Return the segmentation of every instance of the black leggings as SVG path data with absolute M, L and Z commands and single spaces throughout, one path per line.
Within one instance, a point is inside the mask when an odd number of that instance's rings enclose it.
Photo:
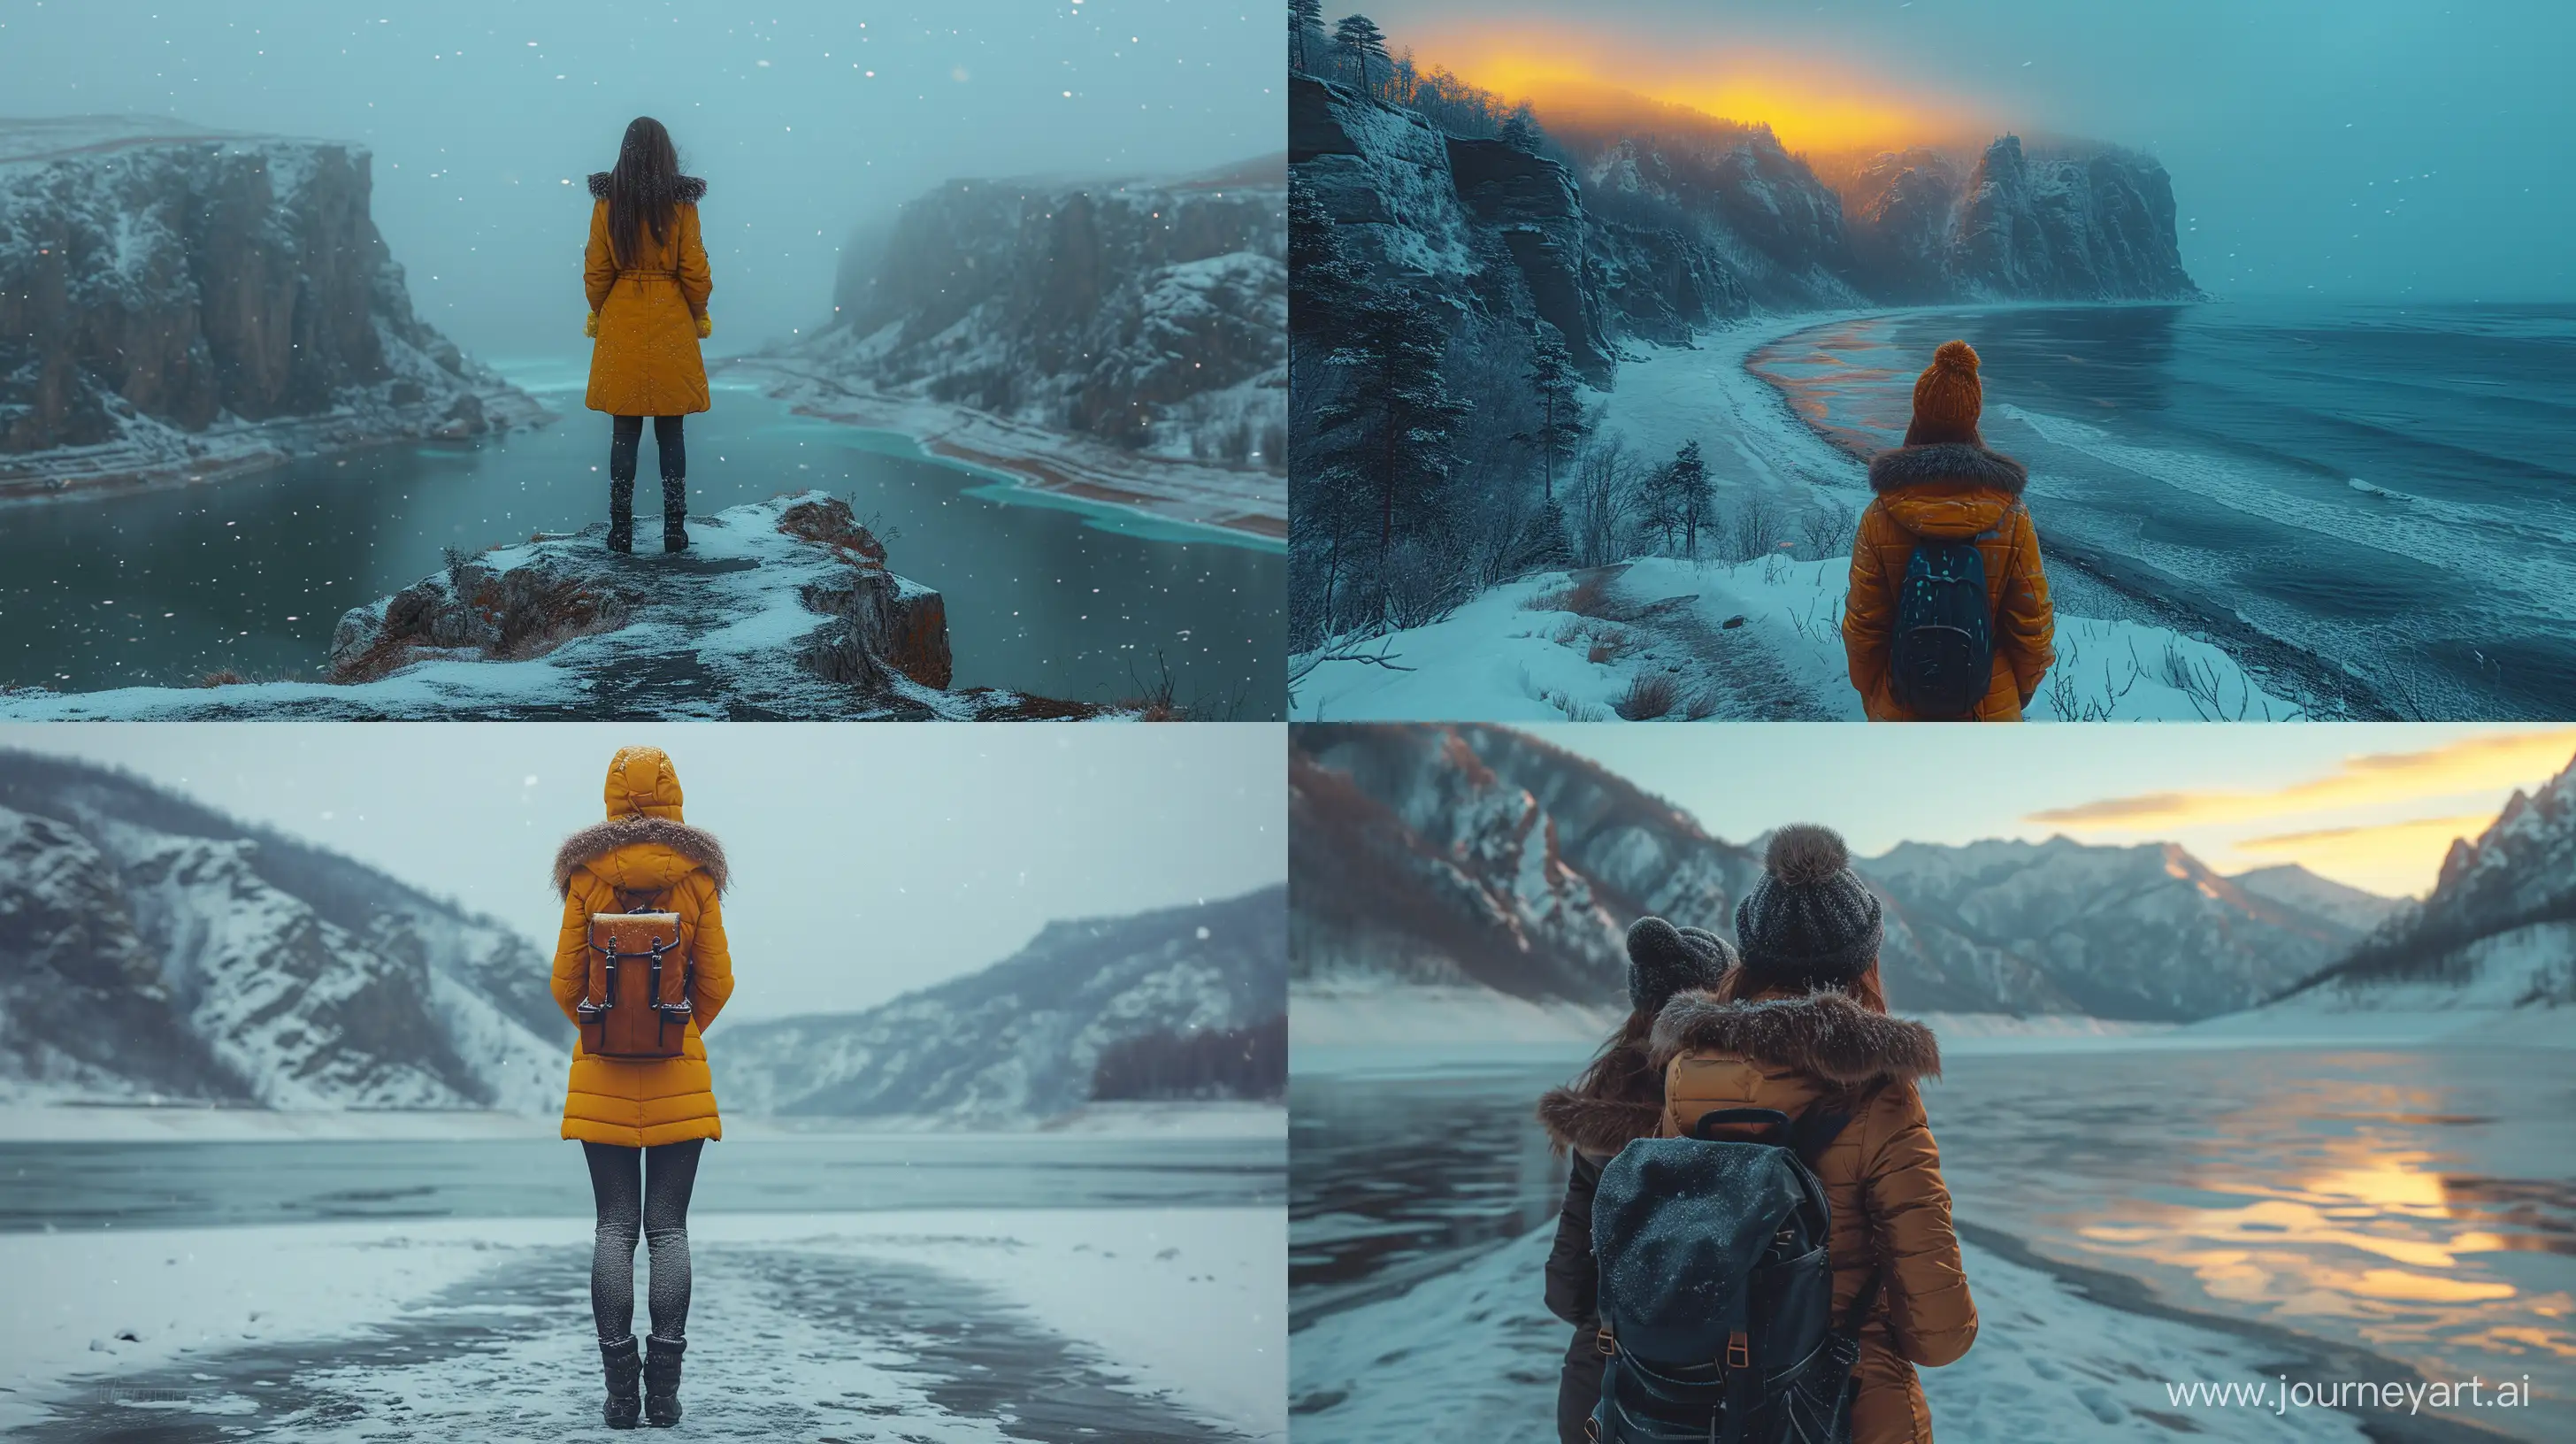
M 667 494 L 685 478 L 684 417 L 674 415 L 653 417 L 660 473 Z M 617 415 L 613 417 L 610 476 L 613 483 L 631 484 L 636 478 L 637 456 L 643 421 L 641 416 Z
M 690 1296 L 690 1263 L 685 1220 L 704 1139 L 692 1139 L 640 1149 L 585 1141 L 583 1147 L 594 1193 L 597 1216 L 591 1286 L 595 1326 L 604 1343 L 631 1337 L 634 1309 L 634 1265 L 639 1233 L 647 1245 L 650 1264 L 649 1306 L 652 1334 L 673 1341 L 683 1341 Z

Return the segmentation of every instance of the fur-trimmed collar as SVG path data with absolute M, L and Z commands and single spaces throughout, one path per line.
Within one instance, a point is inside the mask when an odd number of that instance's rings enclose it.
M 1569 1085 L 1548 1090 L 1538 1104 L 1537 1117 L 1555 1149 L 1615 1156 L 1629 1141 L 1659 1133 L 1663 1107 L 1660 1073 L 1643 1053 L 1630 1048 L 1617 1075 L 1622 1084 L 1598 1091 L 1583 1091 Z
M 1980 445 L 1960 443 L 1937 443 L 1894 448 L 1880 454 L 1869 465 L 1869 483 L 1873 493 L 1884 494 L 1914 486 L 1941 483 L 1964 483 L 1988 487 L 2018 498 L 2026 486 L 2027 472 L 2022 463 Z
M 1653 1057 L 1661 1064 L 1679 1053 L 1704 1051 L 1746 1058 L 1768 1066 L 1794 1068 L 1836 1085 L 1858 1086 L 1884 1079 L 1906 1081 L 1940 1074 L 1939 1046 L 1931 1030 L 1919 1023 L 1874 1012 L 1840 991 L 1820 990 L 1809 994 L 1726 1003 L 1703 991 L 1678 995 L 1659 1015 L 1652 1036 Z
M 559 897 L 567 895 L 573 872 L 583 865 L 627 845 L 650 843 L 663 844 L 704 869 L 720 896 L 730 881 L 724 850 L 712 834 L 678 821 L 639 816 L 610 819 L 587 827 L 568 837 L 558 850 L 553 866 L 553 885 Z
M 669 199 L 679 203 L 697 205 L 706 191 L 706 182 L 700 178 L 682 175 L 674 177 L 669 188 Z M 611 171 L 593 172 L 587 178 L 588 189 L 595 199 L 606 200 L 610 197 Z

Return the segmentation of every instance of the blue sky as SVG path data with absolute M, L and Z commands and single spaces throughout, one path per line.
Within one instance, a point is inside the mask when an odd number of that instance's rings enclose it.
M 2321 294 L 2372 299 L 2576 300 L 2576 146 L 2576 91 L 2564 73 L 2576 47 L 2576 7 L 2545 0 L 2172 0 L 2150 5 L 2031 0 L 1831 0 L 1795 5 L 1739 0 L 1597 0 L 1579 7 L 1528 0 L 1383 0 L 1366 11 L 1425 65 L 1471 54 L 1503 36 L 1522 49 L 1699 86 L 1733 75 L 1751 83 L 1812 70 L 1845 92 L 1980 113 L 1985 124 L 2115 141 L 2153 152 L 2173 174 L 2188 270 L 2205 288 L 2223 295 Z

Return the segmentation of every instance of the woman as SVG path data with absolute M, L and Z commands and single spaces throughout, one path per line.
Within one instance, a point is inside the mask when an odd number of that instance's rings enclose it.
M 1600 1395 L 1604 1362 L 1594 1340 L 1598 1327 L 1598 1270 L 1592 1247 L 1592 1203 L 1603 1166 L 1633 1139 L 1657 1136 L 1663 1112 L 1662 1080 L 1647 1051 L 1648 1034 L 1658 1014 L 1676 993 L 1715 986 L 1734 963 L 1733 949 L 1716 935 L 1649 916 L 1635 924 L 1628 933 L 1630 1015 L 1576 1083 L 1546 1093 L 1537 1113 L 1554 1149 L 1570 1155 L 1570 1171 L 1555 1238 L 1544 1272 L 1547 1308 L 1575 1329 L 1561 1369 L 1556 1418 L 1561 1444 L 1586 1444 L 1588 1420 Z
M 1931 1444 L 1929 1409 L 1913 1370 L 1955 1362 L 1975 1340 L 1977 1319 L 1952 1226 L 1950 1201 L 1915 1079 L 1939 1075 L 1938 1045 L 1927 1027 L 1887 1016 L 1876 962 L 1882 931 L 1879 901 L 1851 869 L 1842 839 L 1827 828 L 1802 825 L 1781 828 L 1767 848 L 1765 875 L 1739 903 L 1735 917 L 1742 963 L 1711 991 L 1677 995 L 1654 1024 L 1650 1050 L 1663 1069 L 1662 1134 L 1685 1137 L 1710 1110 L 1771 1108 L 1795 1116 L 1820 1103 L 1850 1119 L 1815 1164 L 1830 1205 L 1834 1316 L 1844 1318 L 1874 1273 L 1878 1292 L 1864 1319 L 1852 1414 L 1852 1444 Z
M 675 1426 L 690 1287 L 687 1210 L 703 1142 L 722 1135 L 701 1031 L 715 1019 L 734 988 L 719 902 L 728 880 L 725 856 L 715 837 L 682 822 L 682 790 L 669 759 L 659 749 L 631 747 L 614 755 L 605 784 L 606 820 L 568 837 L 556 856 L 553 881 L 565 904 L 550 988 L 558 1005 L 575 1024 L 588 983 L 590 918 L 594 913 L 675 912 L 689 967 L 687 997 L 692 1007 L 678 1058 L 639 1060 L 588 1057 L 576 1042 L 561 1137 L 581 1140 L 594 1192 L 597 1219 L 590 1291 L 608 1389 L 603 1418 L 611 1428 L 633 1428 L 641 1411 L 655 1427 Z M 651 1330 L 641 1362 L 632 1332 L 634 1264 L 639 1232 L 649 1249 Z
M 1868 470 L 1873 499 L 1861 516 L 1851 557 L 1843 625 L 1848 673 L 1872 721 L 1953 720 L 2020 721 L 2053 661 L 2053 610 L 2038 541 L 2023 495 L 2027 471 L 2018 461 L 1985 448 L 1978 427 L 1982 401 L 1978 356 L 1964 340 L 1944 342 L 1914 385 L 1912 418 L 1902 446 L 1877 456 Z M 1986 614 L 1991 619 L 1992 662 L 1986 687 L 1961 718 L 1924 719 L 1896 694 L 1891 665 L 1901 593 L 1918 542 L 1973 542 L 1984 572 Z
M 706 182 L 680 174 L 676 152 L 664 125 L 648 116 L 629 123 L 614 170 L 590 174 L 587 185 L 595 198 L 585 264 L 585 285 L 590 311 L 584 334 L 597 338 L 585 404 L 612 414 L 610 550 L 631 554 L 636 456 L 644 416 L 653 416 L 663 487 L 664 550 L 677 553 L 687 545 L 683 416 L 708 410 L 711 401 L 698 342 L 712 333 L 706 305 L 712 285 L 697 210 Z

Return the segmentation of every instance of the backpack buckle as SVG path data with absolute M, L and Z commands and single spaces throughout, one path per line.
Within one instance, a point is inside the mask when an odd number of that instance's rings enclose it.
M 1749 1338 L 1745 1331 L 1735 1331 L 1728 1337 L 1724 1365 L 1729 1371 L 1746 1369 L 1750 1366 L 1749 1353 Z
M 1596 1331 L 1596 1349 L 1598 1354 L 1605 1357 L 1616 1356 L 1617 1346 L 1614 1334 L 1606 1325 Z

